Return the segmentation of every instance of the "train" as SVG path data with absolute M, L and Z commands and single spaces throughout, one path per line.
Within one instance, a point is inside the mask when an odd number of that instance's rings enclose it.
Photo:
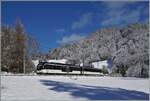
M 97 75 L 103 75 L 103 72 L 101 68 L 94 68 L 92 65 L 86 66 L 81 65 L 77 64 L 67 64 L 65 60 L 65 62 L 60 62 L 60 60 L 53 60 L 49 61 L 39 61 L 39 62 L 36 67 L 36 73 L 39 74 L 56 74 L 71 75 L 75 74 L 78 75 L 87 75 L 91 74 L 95 75 L 99 74 Z

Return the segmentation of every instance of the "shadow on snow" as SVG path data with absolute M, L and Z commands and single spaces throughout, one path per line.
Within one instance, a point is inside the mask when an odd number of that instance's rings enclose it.
M 78 97 L 83 98 L 87 98 L 89 100 L 148 100 L 149 98 L 149 94 L 142 92 L 137 91 L 129 90 L 118 88 L 103 87 L 99 86 L 95 86 L 81 85 L 76 84 L 72 83 L 67 83 L 55 81 L 49 80 L 40 80 L 41 83 L 45 85 L 50 87 L 49 90 L 53 90 L 57 92 L 69 92 L 71 96 L 72 96 L 76 98 Z

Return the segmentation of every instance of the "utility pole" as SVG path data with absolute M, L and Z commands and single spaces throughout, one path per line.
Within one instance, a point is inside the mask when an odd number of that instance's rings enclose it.
M 23 38 L 25 38 L 24 42 L 24 46 L 23 53 L 24 54 L 23 59 L 23 71 L 25 75 L 26 72 L 26 66 L 25 68 L 26 62 L 26 46 L 27 48 L 26 40 L 26 36 Z
M 25 52 L 25 48 L 24 46 L 24 51 L 23 62 L 23 69 L 25 75 L 25 55 L 26 57 Z

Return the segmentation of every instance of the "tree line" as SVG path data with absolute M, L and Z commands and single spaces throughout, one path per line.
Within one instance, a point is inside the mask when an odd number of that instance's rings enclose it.
M 37 40 L 36 40 L 27 33 L 26 33 L 23 25 L 20 19 L 17 19 L 15 26 L 11 27 L 13 26 L 6 25 L 2 25 L 1 30 L 1 70 L 4 71 L 16 73 L 28 73 L 34 70 L 34 66 L 31 60 L 32 60 L 32 55 L 37 54 L 38 52 L 39 46 Z
M 15 27 L 6 26 L 6 25 L 1 27 L 1 67 L 2 71 L 6 71 L 16 73 L 30 72 L 34 70 L 34 66 L 31 60 L 36 59 L 65 59 L 69 60 L 68 62 L 72 64 L 78 64 L 83 63 L 83 65 L 90 65 L 91 61 L 100 60 L 100 61 L 107 60 L 111 60 L 112 62 L 111 73 L 112 76 L 120 76 L 141 77 L 149 77 L 149 27 L 148 23 L 141 23 L 131 24 L 127 26 L 119 28 L 120 27 L 114 28 L 106 28 L 98 30 L 85 38 L 79 41 L 61 45 L 61 47 L 53 49 L 52 49 L 47 53 L 41 53 L 39 50 L 39 45 L 36 39 L 35 39 L 28 34 L 30 33 L 26 33 L 24 28 L 23 25 L 20 20 L 17 20 Z

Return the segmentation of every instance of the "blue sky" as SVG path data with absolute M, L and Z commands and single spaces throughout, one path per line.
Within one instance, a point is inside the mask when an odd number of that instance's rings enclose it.
M 50 49 L 58 47 L 62 44 L 69 43 L 73 41 L 77 41 L 84 38 L 90 34 L 91 33 L 101 28 L 111 27 L 116 26 L 114 27 L 124 26 L 131 23 L 142 22 L 148 22 L 149 14 L 148 9 L 149 11 L 149 7 L 148 2 L 126 2 L 115 2 L 89 1 L 83 2 L 79 1 L 73 2 L 74 1 L 68 2 L 70 1 L 63 2 L 41 1 L 37 2 L 31 1 L 26 1 L 22 2 L 16 1 L 7 1 L 3 2 L 2 3 L 2 13 L 1 11 L 2 17 L 2 24 L 5 24 L 14 25 L 17 18 L 19 17 L 24 25 L 26 32 L 32 36 L 37 39 L 40 44 L 40 47 L 41 51 L 46 52 Z

